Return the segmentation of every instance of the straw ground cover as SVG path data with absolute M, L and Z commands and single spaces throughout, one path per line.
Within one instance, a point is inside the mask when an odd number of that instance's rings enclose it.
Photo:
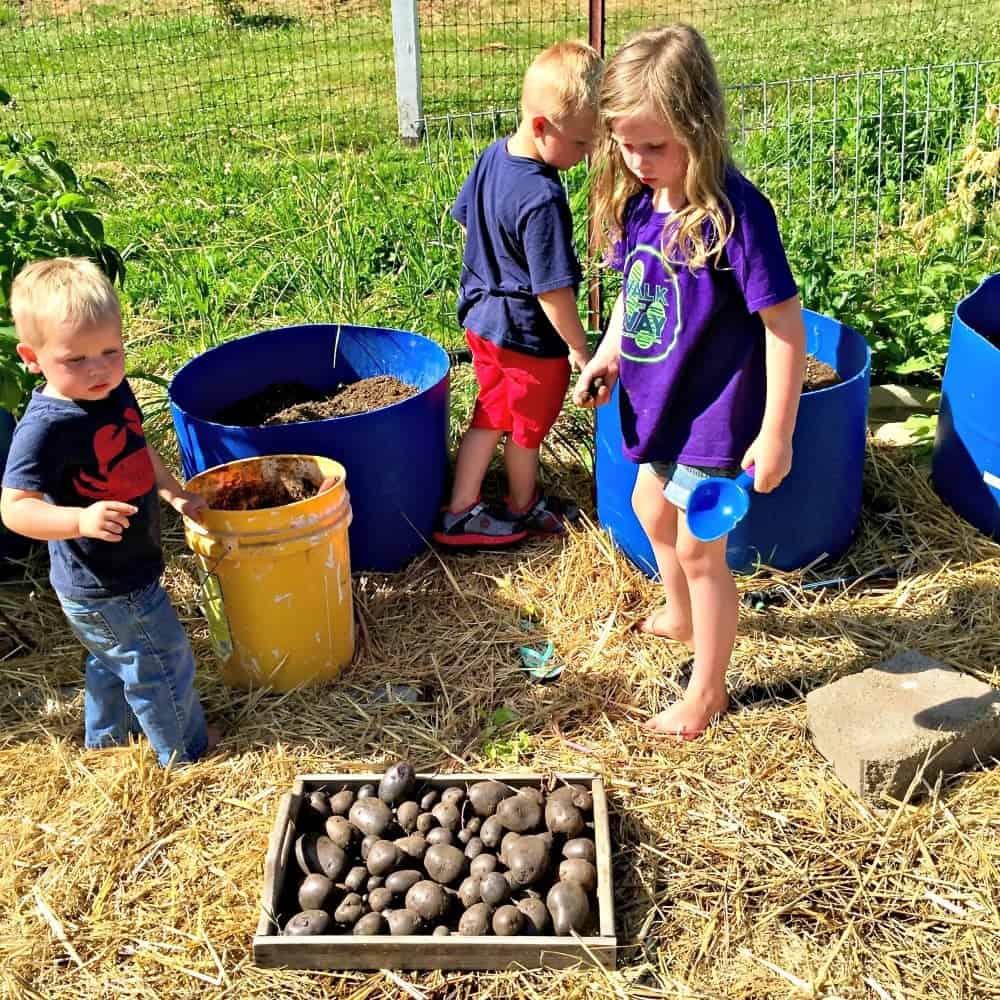
M 656 587 L 616 553 L 603 533 L 589 524 L 561 544 L 533 544 L 513 553 L 440 559 L 428 552 L 399 575 L 355 577 L 359 647 L 355 661 L 336 685 L 280 696 L 229 691 L 217 679 L 196 605 L 196 584 L 175 523 L 168 530 L 168 587 L 195 641 L 206 708 L 227 730 L 219 754 L 188 768 L 162 773 L 144 744 L 117 751 L 82 750 L 79 654 L 50 593 L 38 582 L 0 587 L 0 607 L 17 634 L 0 665 L 0 933 L 0 984 L 10 997 L 456 997 L 701 997 L 982 998 L 996 996 L 1000 973 L 1000 770 L 991 766 L 962 775 L 913 804 L 886 802 L 883 812 L 866 809 L 837 782 L 809 742 L 802 696 L 806 690 L 912 646 L 994 684 L 1000 679 L 1000 550 L 943 507 L 931 490 L 916 451 L 871 444 L 866 472 L 866 505 L 859 538 L 838 568 L 857 571 L 891 561 L 902 573 L 897 585 L 837 595 L 803 594 L 788 575 L 791 603 L 761 612 L 744 610 L 730 678 L 735 707 L 701 742 L 678 744 L 646 737 L 636 723 L 681 690 L 684 650 L 639 636 L 633 627 L 656 597 Z M 267 840 L 279 798 L 299 772 L 375 770 L 402 754 L 423 770 L 585 770 L 604 774 L 611 799 L 620 966 L 615 972 L 313 974 L 255 969 L 249 957 Z M 549 478 L 588 504 L 587 471 L 572 449 L 581 429 L 570 420 L 546 457 Z M 567 669 L 554 686 L 531 685 L 520 675 L 516 650 L 525 640 L 552 640 Z M 418 704 L 385 703 L 377 693 L 397 681 L 424 691 Z

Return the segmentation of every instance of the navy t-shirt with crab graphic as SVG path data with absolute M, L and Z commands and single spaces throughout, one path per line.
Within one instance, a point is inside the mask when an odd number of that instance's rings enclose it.
M 163 570 L 159 506 L 155 475 L 143 432 L 141 410 L 127 381 L 123 381 L 105 400 L 79 401 L 50 397 L 36 389 L 14 433 L 2 481 L 4 487 L 41 493 L 47 501 L 58 506 L 85 508 L 100 500 L 126 502 L 138 508 L 118 543 L 83 537 L 49 542 L 51 584 L 59 595 L 75 600 L 119 596 L 156 582 Z

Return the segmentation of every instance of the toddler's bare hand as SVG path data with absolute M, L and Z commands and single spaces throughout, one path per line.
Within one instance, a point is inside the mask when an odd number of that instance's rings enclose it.
M 603 405 L 610 399 L 611 392 L 617 380 L 617 365 L 596 359 L 592 359 L 583 370 L 573 391 L 573 400 L 576 405 L 586 408 L 592 408 Z
M 582 372 L 590 360 L 592 356 L 587 348 L 579 350 L 571 349 L 569 353 L 569 360 L 573 371 Z
M 204 512 L 207 508 L 207 503 L 204 497 L 197 493 L 186 491 L 181 491 L 171 501 L 171 506 L 180 514 L 197 522 L 201 521 Z
M 137 512 L 138 508 L 130 504 L 116 501 L 99 501 L 80 511 L 79 520 L 79 530 L 81 536 L 112 542 L 120 542 L 124 532 L 129 526 L 129 517 Z

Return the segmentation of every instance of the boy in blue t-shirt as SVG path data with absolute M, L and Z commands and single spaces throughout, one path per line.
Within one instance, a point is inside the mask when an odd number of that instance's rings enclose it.
M 539 446 L 559 414 L 570 377 L 570 364 L 580 371 L 590 357 L 575 298 L 583 275 L 574 250 L 570 208 L 557 172 L 578 164 L 589 152 L 596 124 L 597 100 L 603 64 L 596 51 L 582 42 L 560 42 L 543 51 L 528 68 L 523 81 L 520 124 L 515 134 L 492 144 L 480 157 L 458 195 L 452 214 L 466 232 L 458 311 L 471 351 L 479 388 L 471 423 L 458 450 L 451 498 L 432 537 L 442 546 L 504 546 L 532 534 L 562 534 L 569 507 L 557 498 L 542 495 L 537 486 Z M 505 510 L 491 511 L 479 500 L 482 482 L 497 445 L 505 433 L 504 458 L 509 488 Z
M 125 378 L 120 309 L 114 288 L 96 265 L 78 258 L 60 258 L 27 265 L 14 280 L 10 302 L 19 341 L 17 352 L 30 371 L 45 375 L 46 385 L 35 390 L 14 435 L 3 477 L 0 516 L 10 531 L 49 543 L 52 584 L 73 631 L 86 648 L 85 743 L 91 749 L 123 745 L 143 731 L 162 763 L 194 761 L 218 742 L 219 730 L 207 726 L 194 685 L 195 662 L 190 643 L 159 581 L 162 571 L 158 495 L 180 513 L 198 519 L 204 499 L 183 489 L 144 437 L 139 406 Z

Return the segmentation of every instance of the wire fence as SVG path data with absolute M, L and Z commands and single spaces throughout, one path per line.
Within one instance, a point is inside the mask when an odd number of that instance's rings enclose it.
M 300 143 L 369 142 L 393 133 L 396 121 L 392 0 L 108 0 L 99 4 L 70 0 L 3 0 L 0 4 L 0 84 L 15 97 L 18 120 L 31 129 L 51 134 L 70 149 L 118 151 L 163 143 L 278 132 Z M 728 86 L 852 73 L 882 68 L 1000 58 L 1000 46 L 993 0 L 830 0 L 821 6 L 810 0 L 605 0 L 604 31 L 609 51 L 636 28 L 680 19 L 692 23 L 707 35 Z M 425 117 L 514 107 L 522 71 L 538 49 L 562 37 L 589 37 L 589 0 L 416 0 Z

